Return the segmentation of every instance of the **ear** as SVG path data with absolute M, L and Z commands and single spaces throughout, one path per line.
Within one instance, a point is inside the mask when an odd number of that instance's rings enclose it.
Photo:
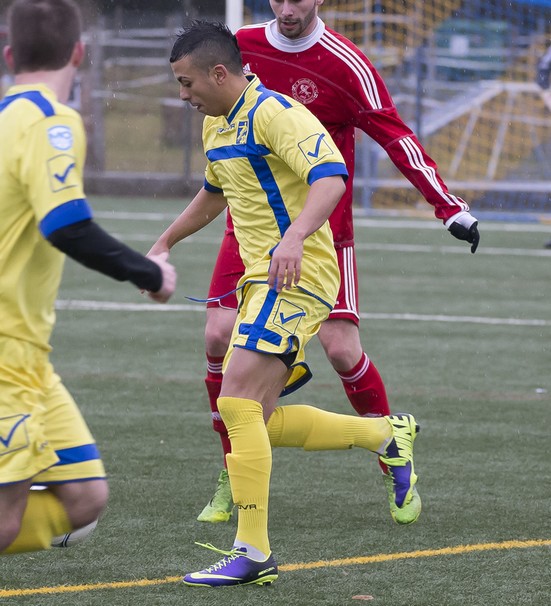
M 228 72 L 227 68 L 222 64 L 216 64 L 212 69 L 212 75 L 215 81 L 218 85 L 222 84 L 225 80 L 227 78 Z
M 70 61 L 71 66 L 78 68 L 81 64 L 84 58 L 85 52 L 85 47 L 83 41 L 78 41 L 74 46 Z
M 11 46 L 8 45 L 3 48 L 3 54 L 4 60 L 10 71 L 13 71 L 14 63 L 12 50 Z

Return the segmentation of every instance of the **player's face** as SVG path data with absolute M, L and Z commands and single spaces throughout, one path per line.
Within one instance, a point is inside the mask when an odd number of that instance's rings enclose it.
M 217 80 L 214 67 L 207 72 L 202 68 L 195 66 L 192 55 L 188 55 L 183 57 L 179 60 L 171 64 L 172 70 L 176 79 L 180 85 L 180 98 L 205 115 L 216 116 L 225 115 L 227 112 L 227 102 L 225 102 L 222 92 L 223 92 L 217 84 Z
M 323 4 L 323 0 L 270 0 L 270 5 L 277 21 L 279 32 L 288 38 L 293 39 L 301 38 L 310 34 L 314 29 L 316 25 L 316 19 L 319 5 Z

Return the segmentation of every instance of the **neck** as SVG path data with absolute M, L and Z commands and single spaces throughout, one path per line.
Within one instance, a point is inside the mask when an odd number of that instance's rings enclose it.
M 71 66 L 67 66 L 59 70 L 51 71 L 44 70 L 33 72 L 26 72 L 15 75 L 15 85 L 26 85 L 41 84 L 45 85 L 54 92 L 59 102 L 64 103 L 68 101 L 76 69 Z
M 227 99 L 230 100 L 228 109 L 223 115 L 228 115 L 243 93 L 249 84 L 249 81 L 244 75 L 236 77 L 228 88 L 228 94 Z

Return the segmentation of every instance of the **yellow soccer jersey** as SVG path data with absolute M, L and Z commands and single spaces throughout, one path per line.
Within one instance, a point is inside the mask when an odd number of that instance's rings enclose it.
M 288 97 L 265 88 L 256 76 L 248 76 L 250 82 L 228 116 L 206 117 L 203 128 L 203 145 L 208 160 L 204 185 L 208 191 L 223 192 L 228 202 L 241 254 L 246 270 L 243 280 L 266 280 L 272 251 L 280 241 L 286 230 L 303 209 L 310 184 L 323 177 L 341 175 L 346 178 L 347 173 L 343 158 L 328 133 L 315 116 L 302 105 Z M 300 286 L 318 296 L 333 307 L 340 279 L 331 232 L 327 222 L 305 241 L 301 272 Z
M 55 317 L 54 305 L 62 273 L 64 255 L 47 242 L 46 237 L 57 229 L 91 217 L 91 211 L 84 197 L 82 182 L 82 174 L 85 157 L 85 136 L 80 116 L 72 109 L 58 102 L 54 94 L 45 85 L 19 86 L 10 87 L 0 105 L 0 335 L 28 341 L 44 349 L 50 349 L 48 343 Z

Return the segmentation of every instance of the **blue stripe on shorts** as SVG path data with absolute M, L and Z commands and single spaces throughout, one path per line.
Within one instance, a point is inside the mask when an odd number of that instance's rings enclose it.
M 58 450 L 56 453 L 60 460 L 54 466 L 68 465 L 93 460 L 100 459 L 100 454 L 96 444 L 89 444 L 80 446 Z

